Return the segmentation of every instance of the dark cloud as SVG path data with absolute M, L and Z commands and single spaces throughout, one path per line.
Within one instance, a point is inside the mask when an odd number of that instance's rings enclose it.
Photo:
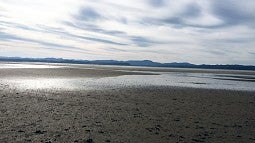
M 83 30 L 88 31 L 99 33 L 113 36 L 117 36 L 126 35 L 126 33 L 122 31 L 114 30 L 106 30 L 99 27 L 98 26 L 86 23 L 78 22 L 74 24 L 74 23 L 69 22 L 65 21 L 66 22 L 62 22 L 65 24 L 72 27 Z
M 66 25 L 74 27 L 82 30 L 95 32 L 98 33 L 104 34 L 117 37 L 122 37 L 122 38 L 131 40 L 134 44 L 140 47 L 146 47 L 150 46 L 154 44 L 162 44 L 162 42 L 154 41 L 150 39 L 144 37 L 138 36 L 133 36 L 129 35 L 126 33 L 121 31 L 113 30 L 105 30 L 95 25 L 93 25 L 85 23 L 74 24 L 69 22 L 64 22 Z M 87 37 L 86 36 L 72 35 L 68 34 L 69 36 L 78 38 L 82 39 L 95 41 L 110 44 L 119 45 L 123 46 L 129 44 L 123 43 L 121 43 L 108 40 L 95 38 Z
M 169 18 L 159 19 L 158 21 L 161 23 L 171 24 L 178 25 L 184 25 L 182 26 L 186 25 L 182 19 L 181 17 L 171 17 Z
M 184 9 L 184 10 L 180 15 L 180 17 L 192 17 L 190 18 L 199 17 L 201 15 L 202 11 L 200 6 L 196 3 L 189 3 L 191 4 L 187 4 Z
M 149 5 L 153 6 L 154 7 L 161 7 L 165 5 L 165 1 L 163 0 L 148 0 Z
M 238 2 L 234 0 L 223 0 L 225 1 L 217 0 L 213 0 L 211 5 L 213 14 L 225 22 L 224 23 L 222 26 L 236 25 L 241 24 L 247 25 L 255 27 L 255 10 L 251 11 L 249 11 L 249 3 L 238 1 Z M 254 5 L 253 8 L 254 10 Z
M 127 52 L 127 50 L 120 49 L 111 47 L 104 48 L 108 51 L 119 52 Z
M 16 35 L 9 34 L 2 32 L 0 32 L 0 41 L 11 41 L 15 40 L 19 41 L 28 42 L 34 43 L 46 46 L 48 48 L 53 49 L 51 48 L 55 49 L 59 49 L 64 50 L 63 48 L 69 49 L 76 50 L 84 51 L 84 49 L 79 48 L 71 46 L 62 45 L 48 42 L 45 42 L 41 40 L 39 40 L 41 41 L 32 39 L 20 37 Z
M 221 50 L 206 50 L 203 52 L 209 53 L 215 55 L 219 55 L 223 56 L 227 54 L 223 51 Z
M 146 17 L 145 19 L 144 17 L 140 23 L 146 25 L 155 25 L 159 26 L 164 25 L 170 25 L 177 29 L 179 29 L 185 27 L 195 27 L 204 28 L 208 28 L 211 26 L 207 26 L 196 24 L 198 25 L 194 24 L 190 24 L 185 22 L 182 17 L 174 17 L 158 18 L 150 18 Z
M 236 38 L 228 39 L 219 39 L 213 40 L 215 44 L 216 43 L 231 44 L 239 44 L 237 43 L 242 44 L 252 42 L 254 41 L 255 37 L 248 37 L 246 38 L 244 37 L 240 38 Z
M 76 35 L 70 34 L 68 35 L 70 36 L 82 39 L 87 40 L 98 42 L 108 44 L 118 45 L 121 46 L 128 45 L 128 44 L 116 42 L 108 40 L 96 38 L 90 37 Z
M 37 31 L 37 29 L 33 28 L 30 26 L 25 25 L 17 23 L 9 22 L 5 21 L 1 21 L 0 19 L 0 25 L 8 27 L 17 28 L 25 30 L 33 31 Z
M 74 16 L 79 20 L 86 21 L 93 21 L 104 18 L 98 13 L 100 12 L 98 12 L 94 9 L 90 7 L 82 7 L 79 11 L 78 15 Z
M 147 17 L 143 19 L 141 23 L 147 24 L 160 25 L 172 25 L 176 27 L 174 28 L 180 28 L 189 26 L 194 27 L 205 27 L 207 26 L 196 24 L 198 25 L 192 24 L 188 24 L 190 23 L 185 22 L 185 19 L 187 19 L 191 20 L 200 16 L 201 16 L 202 10 L 201 11 L 201 6 L 196 3 L 188 3 L 190 4 L 186 4 L 181 11 L 177 13 L 173 16 L 166 17 L 160 18 L 153 18 Z
M 249 54 L 253 55 L 254 56 L 255 56 L 255 52 L 249 52 Z
M 133 42 L 135 42 L 133 43 L 140 47 L 147 47 L 153 45 L 151 44 L 155 44 L 155 42 L 147 38 L 138 36 L 134 36 L 130 37 L 130 40 Z
M 60 30 L 48 27 L 44 27 L 44 31 L 45 30 L 48 32 L 56 34 L 62 36 L 68 36 L 72 38 L 78 38 L 83 40 L 87 40 L 97 42 L 108 44 L 119 45 L 119 46 L 128 45 L 128 44 L 117 42 L 116 42 L 109 40 L 97 38 L 85 36 L 77 35 L 66 32 L 62 29 L 62 31 L 60 28 Z
M 251 7 L 248 2 L 238 2 L 234 0 L 213 0 L 211 1 L 210 2 L 210 7 L 212 14 L 223 21 L 223 24 L 218 24 L 212 25 L 210 24 L 206 25 L 202 25 L 195 21 L 192 24 L 185 21 L 187 19 L 190 21 L 194 20 L 201 16 L 203 12 L 202 10 L 202 6 L 204 6 L 194 2 L 187 4 L 183 7 L 182 11 L 177 13 L 176 15 L 167 17 L 168 16 L 161 18 L 153 18 L 149 17 L 143 18 L 141 23 L 147 24 L 160 25 L 172 25 L 176 27 L 177 28 L 188 27 L 209 28 L 213 29 L 218 28 L 227 27 L 225 26 L 243 25 L 247 25 L 253 27 L 255 27 L 255 9 L 251 10 Z M 196 23 L 198 24 L 193 24 Z

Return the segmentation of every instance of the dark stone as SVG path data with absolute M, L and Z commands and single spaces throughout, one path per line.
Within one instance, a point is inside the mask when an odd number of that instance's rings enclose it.
M 17 131 L 21 133 L 26 131 L 20 130 Z
M 87 143 L 93 143 L 93 140 L 92 139 L 88 139 L 84 142 Z
M 33 132 L 35 133 L 38 134 L 43 134 L 47 131 L 36 130 L 38 131 Z
M 203 140 L 195 139 L 193 137 L 192 141 L 199 142 L 205 142 Z

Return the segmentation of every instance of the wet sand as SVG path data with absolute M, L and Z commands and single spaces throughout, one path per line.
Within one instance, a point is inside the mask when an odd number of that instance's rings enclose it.
M 0 86 L 0 143 L 19 142 L 41 142 L 45 143 L 56 142 L 64 143 L 75 142 L 93 142 L 97 143 L 106 142 L 132 142 L 142 142 L 146 143 L 151 142 L 163 143 L 170 142 L 231 142 L 244 143 L 255 142 L 255 91 L 237 91 L 210 89 L 203 89 L 162 86 L 147 86 L 123 88 L 86 90 L 81 89 L 76 90 L 34 89 L 19 89 L 2 84 Z M 21 72 L 25 77 L 36 76 L 43 76 L 48 77 L 61 76 L 65 77 L 78 75 L 84 77 L 95 77 L 114 76 L 140 73 L 118 71 L 85 69 L 77 73 L 77 69 L 70 69 L 74 72 L 67 71 L 62 73 L 56 69 L 46 69 L 50 72 L 42 72 L 45 70 L 24 69 L 17 72 L 18 69 L 1 69 L 0 77 L 6 77 L 19 76 L 18 72 Z
M 142 88 L 118 89 L 113 90 L 91 91 L 32 91 L 20 92 L 12 90 L 1 89 L 0 99 L 0 111 L 1 115 L 0 122 L 0 142 L 84 142 L 90 138 L 95 142 L 172 142 L 242 142 L 246 143 L 255 141 L 254 135 L 255 133 L 255 97 L 253 92 L 244 92 L 220 90 L 214 90 L 183 88 L 155 87 L 144 87 Z

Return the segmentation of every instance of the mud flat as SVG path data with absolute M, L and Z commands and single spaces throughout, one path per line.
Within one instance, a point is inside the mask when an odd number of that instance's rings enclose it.
M 42 77 L 51 79 L 55 76 L 64 78 L 71 78 L 77 76 L 84 78 L 88 77 L 95 78 L 102 78 L 110 76 L 141 74 L 140 72 L 119 71 L 115 71 L 92 69 L 78 69 L 72 68 L 68 73 L 67 68 L 61 70 L 53 68 L 40 70 L 32 68 L 12 68 L 12 70 L 2 67 L 0 75 L 1 79 L 0 84 L 0 143 L 19 142 L 41 142 L 45 143 L 56 142 L 92 142 L 96 143 L 107 142 L 146 142 L 157 142 L 161 143 L 170 142 L 229 142 L 244 143 L 255 142 L 255 91 L 243 91 L 219 89 L 208 89 L 185 87 L 180 87 L 157 85 L 141 85 L 137 84 L 130 86 L 114 86 L 111 88 L 98 88 L 84 89 L 81 87 L 72 89 L 66 88 L 21 88 L 6 82 L 2 79 L 17 78 L 27 78 Z M 146 79 L 155 74 L 150 75 L 146 72 Z

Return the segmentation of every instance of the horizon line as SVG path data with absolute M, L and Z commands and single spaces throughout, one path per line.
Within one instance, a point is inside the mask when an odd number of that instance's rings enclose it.
M 175 62 L 177 61 L 169 62 L 159 62 L 147 59 L 137 60 L 139 59 L 126 60 L 122 60 L 106 59 L 100 59 L 94 60 L 82 59 L 78 59 L 64 58 L 48 57 L 27 57 L 11 56 L 0 56 L 0 61 L 2 60 L 1 58 L 13 58 L 30 59 L 51 59 L 49 58 L 56 59 L 68 60 L 79 61 L 87 61 L 91 62 L 96 61 L 113 61 L 120 62 L 137 61 L 150 61 L 154 63 L 165 64 L 170 64 L 174 63 L 181 64 L 189 64 L 198 66 L 201 65 L 208 65 L 212 66 L 221 65 L 228 65 L 245 66 L 255 66 L 255 65 L 251 65 L 237 64 L 219 64 L 221 63 L 213 64 L 206 64 L 204 63 L 200 64 L 196 64 L 188 62 Z

